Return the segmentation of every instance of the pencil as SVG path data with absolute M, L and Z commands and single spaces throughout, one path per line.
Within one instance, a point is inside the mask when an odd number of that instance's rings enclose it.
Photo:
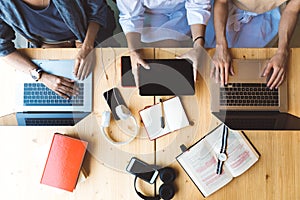
M 163 101 L 160 97 L 161 111 L 161 115 L 162 113 L 161 118 L 161 128 L 165 128 L 165 123 L 164 110 Z

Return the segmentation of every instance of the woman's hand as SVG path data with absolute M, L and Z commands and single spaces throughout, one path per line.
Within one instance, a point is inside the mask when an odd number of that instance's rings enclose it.
M 136 86 L 138 87 L 139 85 L 138 68 L 141 66 L 145 68 L 146 69 L 150 69 L 150 66 L 142 59 L 140 54 L 139 51 L 140 50 L 134 50 L 130 52 L 130 56 L 132 69 L 132 73 L 134 76 Z
M 286 66 L 288 59 L 288 53 L 287 51 L 285 52 L 277 52 L 270 60 L 264 70 L 263 76 L 265 76 L 270 77 L 267 83 L 267 86 L 271 89 L 275 88 L 277 89 L 282 83 L 285 79 L 286 71 Z
M 230 75 L 234 75 L 233 66 L 232 68 L 231 61 L 231 56 L 229 50 L 221 45 L 216 45 L 216 49 L 215 53 L 213 57 L 213 63 L 214 65 L 212 69 L 211 70 L 210 77 L 215 79 L 216 83 L 220 83 L 223 86 L 227 84 L 228 82 L 228 77 L 230 72 Z
M 196 81 L 197 73 L 198 68 L 200 68 L 201 62 L 201 58 L 205 55 L 207 54 L 205 50 L 202 46 L 197 46 L 195 47 L 184 54 L 176 58 L 183 59 L 187 59 L 193 62 L 193 67 L 194 81 Z

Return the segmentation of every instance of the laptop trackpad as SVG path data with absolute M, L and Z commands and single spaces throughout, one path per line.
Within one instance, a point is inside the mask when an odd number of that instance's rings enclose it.
M 236 82 L 234 81 L 241 82 L 239 81 L 255 82 L 257 81 L 262 82 L 266 82 L 266 78 L 261 76 L 263 72 L 267 62 L 267 60 L 262 60 L 252 59 L 248 60 L 242 59 L 233 59 L 232 65 L 233 65 L 234 70 L 235 74 L 234 76 L 230 76 L 229 79 L 230 82 Z

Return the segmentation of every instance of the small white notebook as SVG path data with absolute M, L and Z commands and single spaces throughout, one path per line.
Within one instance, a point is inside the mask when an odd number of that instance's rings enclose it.
M 170 99 L 163 102 L 163 106 L 159 103 L 147 108 L 142 110 L 139 112 L 150 140 L 153 140 L 169 133 L 180 129 L 189 126 L 189 122 L 179 97 L 175 97 Z M 164 116 L 165 126 L 166 127 L 162 128 L 161 123 L 162 112 L 164 112 Z

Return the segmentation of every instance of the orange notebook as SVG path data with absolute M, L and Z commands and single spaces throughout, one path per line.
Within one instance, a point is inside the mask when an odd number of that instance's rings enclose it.
M 84 141 L 77 139 L 64 135 L 55 132 L 52 142 L 42 177 L 40 183 L 55 187 L 72 192 L 75 189 L 78 177 L 82 164 L 88 143 Z

